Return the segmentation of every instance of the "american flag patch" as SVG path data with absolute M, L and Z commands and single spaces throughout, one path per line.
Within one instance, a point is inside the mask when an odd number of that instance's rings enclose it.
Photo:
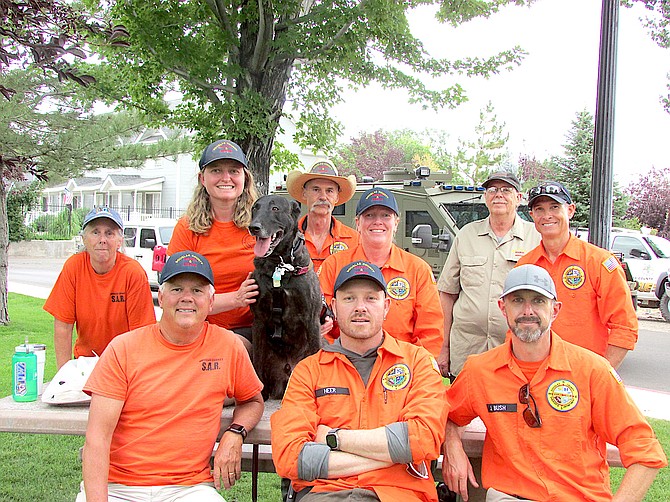
M 601 264 L 605 267 L 608 272 L 612 272 L 617 268 L 619 264 L 617 259 L 613 256 L 611 256 Z

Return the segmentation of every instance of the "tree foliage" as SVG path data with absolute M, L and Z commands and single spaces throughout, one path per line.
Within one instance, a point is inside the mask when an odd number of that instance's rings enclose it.
M 519 168 L 519 179 L 525 190 L 529 189 L 533 186 L 537 185 L 539 181 L 546 180 L 557 179 L 557 166 L 549 159 L 539 160 L 533 156 L 532 158 L 526 155 L 521 155 L 518 162 Z
M 387 133 L 379 130 L 373 133 L 363 133 L 358 137 L 351 139 L 351 143 L 340 147 L 333 159 L 341 175 L 347 175 L 354 174 L 359 181 L 363 176 L 370 176 L 377 181 L 383 179 L 383 172 L 392 167 L 404 166 L 409 158 L 399 145 L 393 144 Z
M 630 8 L 634 4 L 642 4 L 647 11 L 647 14 L 643 20 L 643 23 L 649 31 L 651 38 L 658 46 L 666 49 L 670 48 L 670 3 L 666 0 L 621 0 L 622 5 Z M 663 104 L 666 111 L 670 114 L 670 82 L 667 84 L 668 94 L 660 99 Z
M 567 142 L 563 146 L 565 155 L 553 157 L 551 162 L 556 166 L 555 171 L 556 179 L 565 185 L 569 191 L 576 206 L 576 211 L 571 223 L 575 226 L 588 226 L 590 219 L 591 187 L 593 160 L 594 138 L 594 119 L 590 112 L 584 110 L 577 113 L 571 128 L 566 135 Z M 622 227 L 622 221 L 625 217 L 628 200 L 616 181 L 613 186 L 612 220 L 614 225 Z
M 502 167 L 502 163 L 508 156 L 505 146 L 509 138 L 509 134 L 505 133 L 505 123 L 498 123 L 493 104 L 489 101 L 485 108 L 480 111 L 479 122 L 475 128 L 474 139 L 464 140 L 459 138 L 459 143 L 454 161 L 457 172 L 454 178 L 471 185 L 478 185 L 485 181 L 491 172 Z
M 628 217 L 636 217 L 641 224 L 657 229 L 662 237 L 670 238 L 670 174 L 664 170 L 652 168 L 648 174 L 641 175 L 639 179 L 628 186 L 626 192 L 630 198 L 627 214 Z
M 438 0 L 425 0 L 418 3 L 387 0 L 336 0 L 332 2 L 287 0 L 279 2 L 261 0 L 257 2 L 206 0 L 143 0 L 106 4 L 85 0 L 91 11 L 126 26 L 130 35 L 130 47 L 125 50 L 109 50 L 104 53 L 110 64 L 97 68 L 98 88 L 110 98 L 140 108 L 160 123 L 194 130 L 199 147 L 218 137 L 225 136 L 240 143 L 247 153 L 262 192 L 266 189 L 273 142 L 280 115 L 289 113 L 298 127 L 294 139 L 302 148 L 331 149 L 342 127 L 329 115 L 329 107 L 341 101 L 344 86 L 362 87 L 377 81 L 386 89 L 406 89 L 411 102 L 434 108 L 457 105 L 465 99 L 465 92 L 459 84 L 433 90 L 421 80 L 425 77 L 489 75 L 518 65 L 524 53 L 517 47 L 484 58 L 461 57 L 451 60 L 431 57 L 410 30 L 406 13 L 416 5 L 434 3 Z M 498 0 L 494 2 L 442 2 L 440 17 L 455 25 L 476 16 L 489 16 L 502 5 L 528 3 L 518 0 Z M 170 110 L 163 99 L 174 89 L 182 94 L 182 102 Z

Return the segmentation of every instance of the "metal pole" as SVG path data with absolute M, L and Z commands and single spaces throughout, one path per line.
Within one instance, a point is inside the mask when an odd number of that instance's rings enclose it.
M 613 169 L 612 164 L 614 128 L 614 112 L 616 81 L 617 40 L 618 36 L 619 0 L 603 0 L 602 6 L 597 101 L 595 119 L 594 144 L 591 195 L 589 241 L 608 250 L 611 226 L 611 218 L 613 202 Z

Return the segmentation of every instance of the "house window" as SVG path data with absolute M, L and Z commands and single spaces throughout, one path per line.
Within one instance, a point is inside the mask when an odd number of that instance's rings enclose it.
M 145 193 L 145 209 L 147 213 L 158 214 L 160 207 L 160 193 L 155 192 L 153 193 Z

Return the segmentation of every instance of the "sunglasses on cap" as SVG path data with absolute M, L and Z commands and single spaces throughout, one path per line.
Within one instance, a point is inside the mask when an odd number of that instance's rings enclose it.
M 519 402 L 526 405 L 526 408 L 523 412 L 523 417 L 527 425 L 532 428 L 537 428 L 541 427 L 542 423 L 535 400 L 529 390 L 529 384 L 524 384 L 519 390 Z M 531 402 L 533 407 L 531 410 Z
M 556 184 L 546 184 L 537 186 L 530 189 L 528 194 L 530 199 L 542 195 L 554 195 L 561 194 L 569 200 L 571 199 L 565 188 L 560 185 Z

